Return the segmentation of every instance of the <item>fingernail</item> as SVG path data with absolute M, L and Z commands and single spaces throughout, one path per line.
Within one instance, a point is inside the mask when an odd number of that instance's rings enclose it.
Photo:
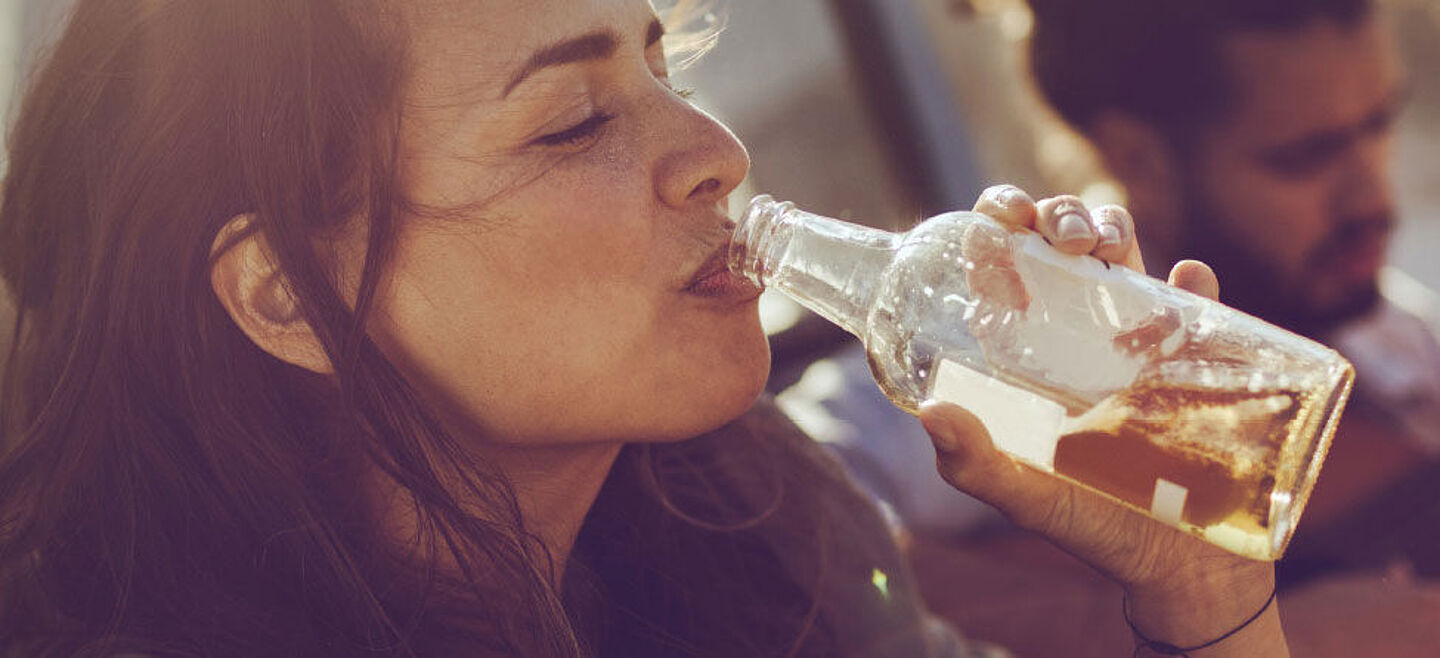
M 1116 226 L 1109 224 L 1101 224 L 1097 229 L 1099 239 L 1098 242 L 1099 246 L 1114 246 L 1121 244 L 1121 235 L 1119 230 Z
M 1057 224 L 1056 237 L 1062 242 L 1085 239 L 1090 238 L 1092 229 L 1085 217 L 1075 213 L 1062 215 Z
M 930 434 L 935 448 L 941 452 L 951 452 L 956 448 L 955 429 L 952 423 L 941 413 L 937 411 L 925 411 L 937 407 L 940 403 L 931 401 L 921 405 L 925 428 Z
M 1004 207 L 1010 207 L 1018 204 L 1019 202 L 1028 197 L 1020 188 L 1012 186 L 1006 186 L 995 195 L 995 201 Z

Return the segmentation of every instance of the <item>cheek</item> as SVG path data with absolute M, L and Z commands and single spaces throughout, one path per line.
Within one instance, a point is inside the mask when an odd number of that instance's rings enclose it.
M 602 418 L 620 409 L 616 394 L 630 383 L 625 368 L 639 354 L 644 354 L 653 312 L 634 295 L 617 295 L 616 288 L 593 283 L 586 286 L 558 287 L 515 285 L 505 294 L 440 290 L 433 286 L 397 285 L 376 332 L 387 354 L 398 363 L 425 396 L 454 423 L 492 439 L 519 442 L 558 440 L 611 425 Z M 500 285 L 492 278 L 476 287 Z
M 516 443 L 553 443 L 598 440 L 654 440 L 684 438 L 711 429 L 743 413 L 763 387 L 768 370 L 768 349 L 754 304 L 719 310 L 678 292 L 679 265 L 671 232 L 650 230 L 633 222 L 608 223 L 591 215 L 559 213 L 566 221 L 526 227 L 503 223 L 472 237 L 432 232 L 404 242 L 376 318 L 375 333 L 390 356 L 450 420 L 490 439 Z
M 655 313 L 646 303 L 643 269 L 611 232 L 588 230 L 583 216 L 573 222 L 497 221 L 489 224 L 445 225 L 417 220 L 399 241 L 384 288 L 380 291 L 371 330 L 388 355 L 438 404 L 463 412 L 481 425 L 516 426 L 510 418 L 530 411 L 526 404 L 548 402 L 587 387 L 598 388 L 594 381 L 637 342 Z
M 536 300 L 533 306 L 515 305 L 509 322 L 473 315 L 466 321 L 435 322 L 435 317 L 408 316 L 408 322 L 428 325 L 430 331 L 409 334 L 403 353 L 429 398 L 487 439 L 517 444 L 547 444 L 613 440 L 642 441 L 687 438 L 719 426 L 743 413 L 763 388 L 769 365 L 768 347 L 753 307 L 722 314 L 675 310 L 652 300 L 614 295 L 592 298 L 592 304 L 564 298 Z
M 1328 233 L 1327 184 L 1322 180 L 1293 181 L 1275 176 L 1258 167 L 1230 166 L 1217 170 L 1205 192 L 1217 214 L 1213 220 L 1226 224 L 1224 228 L 1230 235 L 1246 240 L 1254 253 L 1266 257 L 1286 271 L 1293 271 L 1301 267 L 1308 253 Z

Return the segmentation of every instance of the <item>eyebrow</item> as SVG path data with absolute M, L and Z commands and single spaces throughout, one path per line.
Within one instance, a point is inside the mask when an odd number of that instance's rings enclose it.
M 1288 141 L 1263 147 L 1256 153 L 1262 158 L 1272 158 L 1283 152 L 1292 151 L 1307 151 L 1313 153 L 1333 152 L 1344 147 L 1348 143 L 1391 125 L 1412 96 L 1411 84 L 1406 82 L 1393 91 L 1364 117 L 1352 125 L 1336 128 L 1323 129 L 1294 138 Z
M 510 79 L 503 91 L 502 98 L 508 96 L 517 86 L 534 73 L 545 68 L 586 61 L 604 59 L 613 55 L 621 43 L 621 39 L 617 33 L 608 29 L 602 29 L 558 42 L 537 50 L 519 69 Z M 664 29 L 658 19 L 651 22 L 647 28 L 645 47 L 650 47 L 664 36 Z

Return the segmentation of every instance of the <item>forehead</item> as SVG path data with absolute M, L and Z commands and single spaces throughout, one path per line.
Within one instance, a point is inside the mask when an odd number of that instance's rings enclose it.
M 1403 70 L 1389 25 L 1379 18 L 1369 18 L 1349 26 L 1322 17 L 1302 27 L 1285 32 L 1244 32 L 1224 39 L 1220 48 L 1235 94 L 1229 119 L 1239 128 L 1298 134 L 1313 130 L 1342 127 L 1364 119 L 1397 94 L 1403 83 Z
M 398 6 L 406 26 L 410 69 L 413 82 L 426 86 L 465 82 L 467 87 L 499 87 L 536 50 L 557 41 L 600 29 L 611 29 L 626 40 L 643 38 L 644 29 L 655 16 L 649 0 L 399 0 Z

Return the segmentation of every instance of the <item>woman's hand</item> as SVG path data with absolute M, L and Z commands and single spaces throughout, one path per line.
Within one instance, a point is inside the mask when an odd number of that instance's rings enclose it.
M 1196 644 L 1218 637 L 1260 609 L 1274 587 L 1273 565 L 1239 557 L 1114 503 L 1098 495 L 1024 465 L 994 448 L 982 423 L 966 410 L 952 404 L 926 403 L 919 417 L 935 442 L 940 473 L 952 485 L 1000 509 L 1018 525 L 1036 531 L 1125 587 L 1135 624 L 1149 637 L 1181 646 Z M 1036 202 L 1012 185 L 988 188 L 974 208 L 1010 227 L 1037 229 L 1058 250 L 1072 254 L 1086 254 L 1138 270 L 1142 263 L 1130 214 L 1116 205 L 1089 210 L 1076 197 L 1057 197 Z M 1274 607 L 1243 632 L 1197 655 L 1288 655 Z M 1190 261 L 1179 263 L 1170 274 L 1170 283 L 1214 300 L 1219 286 L 1212 271 L 1201 263 Z

